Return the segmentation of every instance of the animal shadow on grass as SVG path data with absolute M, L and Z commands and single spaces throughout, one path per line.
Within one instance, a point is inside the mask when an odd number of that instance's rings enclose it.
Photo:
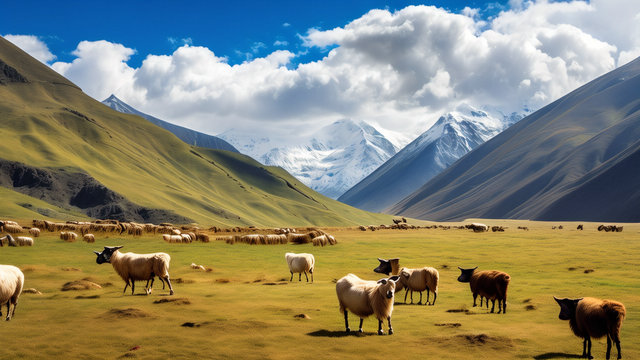
M 314 332 L 308 333 L 307 335 L 315 337 L 326 337 L 335 338 L 351 336 L 361 337 L 368 336 L 378 336 L 377 333 L 369 332 L 359 333 L 356 329 L 356 331 L 347 332 L 343 330 L 343 331 L 318 330 Z
M 553 352 L 551 353 L 547 353 L 536 356 L 534 356 L 534 359 L 539 360 L 559 359 L 572 358 L 578 359 L 583 358 L 579 355 L 575 354 L 557 353 Z

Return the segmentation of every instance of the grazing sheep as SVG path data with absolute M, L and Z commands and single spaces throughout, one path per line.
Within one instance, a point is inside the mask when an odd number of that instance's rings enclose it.
M 507 301 L 507 293 L 510 276 L 503 272 L 492 270 L 487 270 L 476 272 L 477 267 L 470 269 L 464 269 L 457 267 L 463 272 L 458 278 L 458 282 L 469 282 L 471 290 L 473 294 L 474 302 L 474 308 L 476 305 L 476 299 L 479 294 L 481 298 L 481 307 L 483 297 L 487 298 L 487 308 L 488 306 L 488 301 L 492 299 L 492 306 L 491 313 L 493 313 L 495 308 L 495 300 L 498 300 L 499 309 L 498 314 L 501 312 L 506 313 Z
M 210 242 L 210 238 L 208 234 L 202 233 L 197 233 L 196 236 L 196 240 L 201 242 L 208 243 Z
M 320 235 L 322 236 L 314 237 L 312 240 L 313 246 L 324 246 L 328 244 L 328 239 L 327 235 Z
M 290 281 L 292 281 L 294 273 L 299 273 L 299 281 L 301 281 L 301 276 L 303 272 L 304 273 L 308 283 L 309 280 L 307 274 L 307 270 L 311 275 L 312 284 L 314 280 L 314 275 L 315 259 L 313 255 L 304 253 L 299 254 L 291 253 L 286 253 L 285 256 L 291 275 Z
M 626 311 L 625 307 L 622 303 L 611 300 L 604 300 L 588 297 L 577 299 L 559 299 L 554 296 L 561 308 L 559 316 L 560 320 L 569 320 L 570 327 L 576 336 L 584 339 L 583 344 L 583 358 L 594 359 L 591 355 L 592 337 L 597 339 L 607 336 L 607 348 L 606 359 L 610 359 L 612 340 L 616 344 L 618 355 L 617 359 L 621 359 L 620 334 L 621 325 L 626 316 Z
M 17 306 L 18 300 L 23 288 L 24 282 L 24 274 L 17 267 L 10 265 L 0 265 L 0 306 L 6 303 L 7 309 L 7 314 L 6 321 L 9 321 L 15 314 L 15 310 Z M 13 311 L 11 311 L 11 305 L 13 305 Z M 2 315 L 0 307 L 0 316 Z
M 92 234 L 85 234 L 83 237 L 83 241 L 84 241 L 88 243 L 94 243 L 95 241 L 95 236 Z
M 4 246 L 5 242 L 6 244 L 7 242 L 8 246 L 17 247 L 18 245 L 15 239 L 9 234 L 8 233 L 5 237 L 1 238 L 0 239 L 0 246 Z
M 577 230 L 583 230 L 583 225 L 581 224 L 577 226 Z
M 518 229 L 523 229 L 521 230 L 529 231 L 528 227 L 518 227 Z
M 382 326 L 384 319 L 388 320 L 389 331 L 389 335 L 393 334 L 393 329 L 391 323 L 391 317 L 393 309 L 395 287 L 398 280 L 398 276 L 393 276 L 387 279 L 383 279 L 376 281 L 370 281 L 362 280 L 353 274 L 349 274 L 337 281 L 336 286 L 336 291 L 339 303 L 340 312 L 344 314 L 346 332 L 350 332 L 348 320 L 348 310 L 360 318 L 359 333 L 363 332 L 362 328 L 363 320 L 373 314 L 377 318 L 379 323 L 378 334 L 383 336 L 384 332 Z
M 192 263 L 191 265 L 191 269 L 207 270 L 203 267 L 205 266 L 194 264 L 196 263 Z
M 3 221 L 5 222 L 0 222 L 3 230 L 5 232 L 12 234 L 22 233 L 24 230 L 22 227 L 15 222 L 11 221 Z
M 287 234 L 287 238 L 288 242 L 295 244 L 303 244 L 310 243 L 312 242 L 312 238 L 307 234 L 297 234 L 292 232 Z
M 402 284 L 407 290 L 405 294 L 405 298 L 404 303 L 406 303 L 406 298 L 410 289 L 411 293 L 411 303 L 413 303 L 412 294 L 415 291 L 420 293 L 420 299 L 417 305 L 420 305 L 422 300 L 422 293 L 425 289 L 427 292 L 427 297 L 425 305 L 434 305 L 438 294 L 439 274 L 437 270 L 432 267 L 428 267 L 413 269 L 408 269 L 403 267 L 400 271 L 399 279 Z M 433 303 L 429 304 L 429 296 L 430 292 L 434 293 Z
M 469 225 L 465 225 L 465 226 L 467 229 L 471 229 L 475 232 L 485 232 L 489 231 L 489 226 L 479 223 L 473 223 Z
M 94 251 L 97 255 L 96 263 L 100 264 L 107 262 L 111 263 L 114 269 L 122 278 L 126 283 L 123 293 L 130 284 L 133 296 L 135 285 L 135 281 L 147 280 L 147 285 L 144 291 L 148 294 L 151 293 L 155 275 L 159 277 L 164 286 L 164 281 L 166 281 L 170 290 L 170 295 L 174 295 L 168 272 L 170 260 L 170 256 L 165 253 L 139 254 L 130 253 L 120 253 L 119 250 L 124 246 L 119 246 L 111 247 L 105 246 L 103 252 Z M 150 279 L 152 286 L 147 286 Z
M 60 239 L 69 242 L 75 242 L 77 238 L 77 234 L 72 232 L 61 232 L 60 235 Z
M 15 241 L 18 246 L 33 246 L 34 242 L 32 238 L 28 237 L 25 237 L 19 236 L 15 238 Z
M 40 229 L 34 227 L 29 229 L 29 234 L 33 236 L 34 237 L 39 237 L 40 235 Z

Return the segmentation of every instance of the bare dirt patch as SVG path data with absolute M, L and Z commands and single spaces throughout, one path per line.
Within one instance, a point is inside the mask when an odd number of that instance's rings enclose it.
M 218 283 L 227 283 L 231 282 L 231 280 L 223 278 L 219 278 L 221 279 L 216 279 L 215 282 Z
M 451 328 L 455 328 L 463 326 L 459 323 L 436 323 L 435 326 Z
M 92 290 L 99 289 L 103 288 L 99 285 L 90 281 L 82 280 L 77 280 L 79 281 L 74 281 L 65 283 L 62 288 L 61 290 L 63 291 L 76 290 L 74 291 L 85 290 Z
M 184 298 L 162 298 L 164 299 L 159 299 L 153 302 L 155 304 L 171 303 L 177 305 L 190 305 L 191 303 L 190 299 Z
M 172 279 L 173 284 L 174 283 L 181 284 L 190 284 L 195 282 L 195 281 L 190 279 L 176 278 L 177 279 Z
M 142 310 L 134 308 L 128 308 L 124 309 L 112 309 L 107 312 L 99 317 L 100 318 L 109 320 L 122 319 L 150 318 L 152 318 L 152 315 Z

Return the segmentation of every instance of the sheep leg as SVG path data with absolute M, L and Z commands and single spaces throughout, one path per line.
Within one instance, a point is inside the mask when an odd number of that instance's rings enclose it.
M 134 294 L 135 285 L 135 281 L 133 280 L 131 281 L 132 295 Z
M 437 297 L 437 292 L 434 292 L 434 299 L 432 303 L 431 304 L 431 305 L 435 305 L 435 304 Z
M 7 301 L 6 306 L 7 304 L 7 314 L 6 321 L 9 321 L 10 319 L 10 313 L 11 315 L 10 308 L 10 301 Z
M 348 314 L 347 310 L 344 310 L 344 316 L 345 322 L 346 332 L 350 332 L 351 331 L 349 327 L 348 318 Z
M 503 314 L 507 313 L 506 312 L 507 302 L 505 298 L 503 301 Z
M 420 294 L 420 298 L 418 303 L 416 304 L 421 305 L 422 303 L 422 291 L 420 291 L 419 294 Z
M 127 280 L 125 287 L 123 291 L 123 295 L 126 291 L 126 288 L 130 285 L 129 282 L 129 280 Z
M 492 304 L 491 313 L 494 313 L 495 305 L 495 299 L 490 300 L 492 301 Z M 488 299 L 487 302 L 488 304 Z
M 290 282 L 292 282 L 293 276 L 293 272 L 291 271 L 290 270 L 291 276 Z
M 13 318 L 15 314 L 16 306 L 17 308 L 17 302 L 18 304 L 17 299 L 16 301 L 13 305 L 13 309 L 11 314 L 11 318 Z
M 473 307 L 476 307 L 477 306 L 476 301 L 478 295 L 477 293 L 473 293 L 473 298 L 474 300 Z M 480 306 L 482 306 L 482 296 L 481 298 L 481 302 Z
M 615 341 L 615 343 L 617 348 L 618 354 L 617 358 L 618 360 L 622 358 L 621 354 L 621 350 L 620 341 L 619 340 Z
M 429 305 L 430 292 L 429 288 L 426 289 L 427 293 L 427 297 L 426 300 L 425 305 Z
M 388 319 L 389 331 L 389 335 L 392 335 L 393 333 L 393 329 L 391 323 L 391 316 L 390 316 L 386 319 Z
M 609 360 L 610 358 L 611 349 L 612 345 L 612 342 L 610 337 L 608 333 L 607 335 L 607 346 L 606 359 Z
M 302 273 L 299 273 L 299 281 L 301 281 L 301 277 Z M 305 275 L 306 275 L 306 274 L 305 273 Z
M 358 329 L 359 333 L 363 333 L 363 329 L 362 328 L 363 324 L 363 320 L 365 319 L 361 318 L 360 317 L 359 331 Z
M 170 295 L 174 295 L 174 291 L 171 284 L 169 276 L 168 275 L 165 279 L 169 287 L 170 291 Z
M 383 320 L 379 320 L 379 324 L 378 335 L 384 335 L 384 332 L 382 328 L 383 324 Z
M 406 287 L 405 294 L 404 302 L 406 305 L 407 294 L 408 296 L 409 291 L 408 287 L 407 289 Z
M 304 271 L 305 277 L 307 282 L 309 282 L 309 279 L 306 271 Z
M 483 305 L 483 298 L 484 297 L 480 296 L 480 307 L 484 306 Z

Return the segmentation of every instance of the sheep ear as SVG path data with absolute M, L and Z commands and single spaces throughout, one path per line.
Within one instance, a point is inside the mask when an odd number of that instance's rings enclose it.
M 399 279 L 399 276 L 396 275 L 391 277 L 390 276 L 389 281 L 391 281 L 396 282 L 396 284 Z
M 101 253 L 96 251 L 93 252 L 98 255 L 98 256 L 102 254 Z
M 379 284 L 385 285 L 387 283 L 387 279 L 381 279 L 376 282 Z

